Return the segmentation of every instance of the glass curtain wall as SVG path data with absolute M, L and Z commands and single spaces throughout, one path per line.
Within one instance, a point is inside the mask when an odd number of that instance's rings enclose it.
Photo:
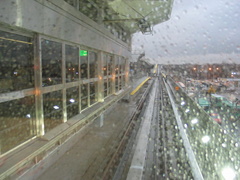
M 33 50 L 33 38 L 24 35 L 20 35 L 0 30 L 0 154 L 2 154 L 30 139 L 36 135 L 36 130 L 35 125 L 36 119 L 35 110 L 34 85 Z
M 108 74 L 107 78 L 108 82 L 108 95 L 112 94 L 112 85 L 113 81 L 112 80 L 113 66 L 113 56 L 111 55 L 107 55 L 107 65 L 108 69 L 107 67 Z
M 115 92 L 118 92 L 119 88 L 119 71 L 120 63 L 119 65 L 120 59 L 120 57 L 117 57 L 115 61 Z
M 79 49 L 80 48 L 69 45 L 66 45 L 65 48 L 65 55 L 66 67 L 65 72 L 66 70 L 66 82 L 70 82 L 79 81 Z
M 77 115 L 81 111 L 92 105 L 98 101 L 98 56 L 97 52 L 90 50 L 85 50 L 81 51 L 77 45 L 71 45 L 45 37 L 40 37 L 40 43 L 41 49 L 39 62 L 41 69 L 35 71 L 38 80 L 43 80 L 35 85 L 34 64 L 34 51 L 33 38 L 25 35 L 20 35 L 4 31 L 0 31 L 0 121 L 0 155 L 30 139 L 37 135 L 36 122 L 36 112 L 41 113 L 38 117 L 43 117 L 41 122 L 44 129 L 44 133 L 48 132 L 62 123 Z M 109 54 L 104 54 L 103 64 L 104 86 L 104 97 L 111 95 L 113 86 L 114 60 L 113 55 Z M 121 67 L 117 62 L 115 71 L 119 76 L 121 73 Z M 37 110 L 35 104 L 41 104 Z M 42 98 L 35 98 L 40 96 Z
M 90 93 L 90 105 L 91 105 L 97 102 L 97 96 L 98 88 L 97 90 L 98 81 L 97 77 L 98 73 L 97 73 L 98 68 L 97 53 L 90 51 L 89 54 L 89 71 L 90 81 L 91 81 L 89 85 Z
M 60 84 L 62 83 L 62 44 L 58 42 L 42 39 L 42 85 L 43 87 L 48 86 Z

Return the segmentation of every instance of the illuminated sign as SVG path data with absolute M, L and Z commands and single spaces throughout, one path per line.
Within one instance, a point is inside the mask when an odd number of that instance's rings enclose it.
M 80 50 L 80 56 L 88 56 L 88 51 L 86 50 Z

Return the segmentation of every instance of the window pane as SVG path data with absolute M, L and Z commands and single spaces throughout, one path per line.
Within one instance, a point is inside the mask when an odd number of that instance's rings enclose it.
M 74 116 L 78 114 L 79 112 L 79 89 L 78 87 L 75 87 L 67 89 L 67 119 L 69 119 Z
M 97 54 L 94 52 L 90 52 L 89 55 L 90 59 L 89 60 L 89 68 L 90 78 L 96 78 L 97 76 Z
M 96 96 L 97 90 L 97 82 L 91 82 L 90 85 L 90 105 L 95 104 L 93 103 L 97 102 L 97 94 Z
M 119 71 L 119 57 L 116 58 L 115 67 L 115 71 L 116 77 L 118 75 Z
M 108 78 L 108 94 L 109 96 L 112 92 L 111 88 L 112 84 L 112 78 Z
M 34 82 L 33 59 L 33 46 L 31 38 L 6 32 L 0 30 L 0 93 L 8 92 L 13 91 L 25 89 L 34 87 Z
M 42 80 L 43 86 L 47 86 L 54 85 L 62 83 L 62 44 L 60 43 L 47 40 L 42 40 Z
M 108 75 L 111 75 L 113 71 L 112 72 L 113 66 L 112 68 L 113 64 L 113 57 L 112 56 L 108 56 Z
M 104 97 L 107 97 L 108 93 L 108 86 L 107 79 L 105 79 L 104 82 Z
M 81 87 L 81 110 L 84 110 L 87 106 L 88 108 L 88 84 L 83 84 Z
M 103 75 L 106 76 L 107 76 L 107 57 L 108 56 L 104 55 L 103 64 Z
M 62 92 L 60 91 L 56 91 L 54 92 L 48 93 L 43 95 L 43 100 L 44 118 L 44 122 L 45 132 L 47 132 L 63 122 L 63 118 L 62 101 Z
M 119 90 L 123 89 L 122 88 L 122 76 L 119 76 Z
M 126 87 L 125 86 L 125 80 L 126 76 L 124 74 L 122 77 L 122 88 Z
M 117 93 L 119 85 L 118 77 L 116 77 L 115 80 L 115 90 Z
M 80 80 L 79 79 L 79 72 L 78 68 L 79 64 L 79 49 L 78 47 L 74 47 L 69 45 L 66 45 L 66 50 L 65 48 L 66 52 L 66 82 L 71 82 Z
M 120 61 L 119 72 L 120 74 L 125 72 L 125 62 L 126 62 L 124 58 L 121 58 Z
M 4 153 L 36 135 L 36 131 L 35 120 L 36 120 L 35 113 L 35 103 L 34 96 L 31 96 L 23 98 L 6 102 L 0 103 L 0 154 Z
M 87 79 L 88 77 L 88 56 L 81 56 L 80 63 L 81 77 L 81 79 Z

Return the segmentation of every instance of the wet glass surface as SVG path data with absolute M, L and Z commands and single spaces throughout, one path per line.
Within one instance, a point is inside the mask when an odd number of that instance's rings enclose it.
M 67 103 L 66 101 L 67 107 L 67 119 L 69 119 L 74 116 L 78 114 L 79 112 L 79 88 L 77 87 L 72 87 L 74 88 L 70 88 L 66 90 L 67 98 Z
M 41 41 L 42 47 L 42 86 L 49 86 L 59 84 L 63 83 L 62 82 L 62 44 L 60 43 L 48 40 L 42 39 L 42 43 Z
M 34 96 L 30 96 L 22 98 L 15 100 L 0 103 L 0 154 L 2 154 L 29 139 L 36 135 L 36 128 L 35 101 Z
M 97 88 L 97 82 L 92 82 L 89 84 L 90 92 L 90 105 L 91 105 L 97 102 L 97 91 L 98 93 Z
M 63 114 L 62 95 L 62 91 L 54 91 L 49 93 L 43 94 L 43 108 L 44 114 L 43 112 L 44 118 L 44 124 L 45 132 L 47 132 L 63 122 Z
M 86 56 L 81 56 L 80 61 L 80 67 L 81 79 L 87 79 L 88 77 L 88 66 L 89 68 L 88 61 L 88 55 Z
M 119 77 L 115 77 L 115 91 L 117 92 L 119 89 Z
M 108 93 L 108 82 L 106 78 L 104 81 L 104 97 L 107 97 Z
M 33 47 L 32 38 L 11 33 L 0 31 L 0 93 L 15 91 L 34 87 L 34 79 L 33 58 Z
M 79 49 L 80 48 L 68 45 L 67 45 L 65 46 L 65 50 L 66 58 L 65 56 L 66 62 L 66 82 L 71 82 L 78 81 L 79 79 Z
M 82 84 L 81 87 L 81 110 L 83 110 L 88 107 L 88 90 L 89 84 Z
M 97 66 L 98 68 L 97 54 L 94 52 L 89 52 L 89 72 L 90 78 L 96 78 L 97 76 Z

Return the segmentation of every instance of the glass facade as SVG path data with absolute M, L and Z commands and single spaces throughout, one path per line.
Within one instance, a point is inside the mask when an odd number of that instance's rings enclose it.
M 35 101 L 34 96 L 27 96 L 27 97 L 0 103 L 0 154 L 2 154 L 19 145 L 25 141 L 35 136 L 36 134 L 36 128 L 35 124 L 36 120 L 35 109 Z
M 62 44 L 60 43 L 48 40 L 42 39 L 42 86 L 47 86 L 54 85 L 62 83 Z
M 81 85 L 81 110 L 83 110 L 87 108 L 88 106 L 88 96 L 89 98 L 88 93 L 88 84 L 85 84 Z
M 104 97 L 107 97 L 108 93 L 108 82 L 106 78 L 104 81 Z
M 97 76 L 97 66 L 98 68 L 97 59 L 97 54 L 94 52 L 89 52 L 89 70 L 90 78 L 96 78 Z
M 87 108 L 98 102 L 99 87 L 98 70 L 100 63 L 98 63 L 98 53 L 95 51 L 87 50 L 81 51 L 78 45 L 65 44 L 65 42 L 56 41 L 52 39 L 50 40 L 46 37 L 39 37 L 39 44 L 34 44 L 33 38 L 4 31 L 0 31 L 0 125 L 0 154 L 4 153 L 32 138 L 46 133 L 75 116 Z M 107 97 L 112 94 L 114 73 L 114 69 L 119 68 L 119 63 L 115 67 L 114 55 L 110 54 L 103 54 L 102 65 L 103 82 L 102 82 L 104 97 Z M 36 57 L 35 65 L 34 66 L 35 46 L 40 58 Z
M 81 56 L 80 61 L 80 65 L 81 79 L 88 79 L 89 75 L 88 77 L 88 68 L 89 70 L 88 65 L 88 54 L 85 56 Z
M 33 58 L 33 47 L 32 38 L 24 36 L 6 32 L 0 30 L 0 93 L 16 91 L 34 87 L 34 79 Z
M 62 91 L 54 91 L 49 93 L 43 94 L 43 101 L 44 119 L 44 124 L 45 132 L 47 132 L 63 122 L 63 104 Z
M 79 112 L 79 88 L 77 87 L 73 87 L 68 89 L 67 89 L 66 93 L 67 99 L 66 103 L 67 105 L 67 119 L 69 119 L 74 116 L 78 114 Z
M 96 95 L 97 91 L 97 82 L 92 82 L 89 84 L 90 92 L 90 105 L 91 105 L 97 102 L 97 93 Z
M 79 79 L 79 48 L 74 46 L 66 45 L 65 48 L 66 70 L 66 82 L 71 82 L 80 80 Z

